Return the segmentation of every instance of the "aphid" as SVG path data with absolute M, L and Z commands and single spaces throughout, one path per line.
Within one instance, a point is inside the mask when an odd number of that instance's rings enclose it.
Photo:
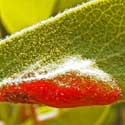
M 30 75 L 27 74 L 29 71 L 25 73 L 24 74 L 14 78 L 6 79 L 2 81 L 3 85 L 1 83 L 0 96 L 0 101 L 7 101 L 17 103 L 26 103 L 45 104 L 50 106 L 63 108 L 64 107 L 75 107 L 79 106 L 96 105 L 103 105 L 113 103 L 118 100 L 121 95 L 121 91 L 116 82 L 110 75 L 106 73 L 99 69 L 93 61 L 89 60 L 84 60 L 77 58 L 73 57 L 67 60 L 66 60 L 61 64 L 53 64 L 42 68 L 38 68 L 35 72 L 32 68 L 32 74 L 30 70 Z

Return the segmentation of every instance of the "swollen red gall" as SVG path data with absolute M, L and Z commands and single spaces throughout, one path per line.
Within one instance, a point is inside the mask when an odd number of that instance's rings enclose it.
M 83 60 L 79 58 L 76 58 L 72 57 L 72 58 L 64 60 L 61 64 L 54 64 L 50 65 L 40 68 L 32 67 L 28 68 L 25 72 L 12 78 L 5 79 L 1 82 L 0 97 L 0 101 L 5 101 L 17 103 L 26 103 L 41 104 L 45 104 L 50 106 L 63 108 L 64 107 L 75 107 L 79 106 L 96 105 L 103 105 L 113 103 L 118 100 L 121 95 L 121 91 L 116 82 L 110 75 L 104 72 L 97 67 L 94 61 L 88 60 Z

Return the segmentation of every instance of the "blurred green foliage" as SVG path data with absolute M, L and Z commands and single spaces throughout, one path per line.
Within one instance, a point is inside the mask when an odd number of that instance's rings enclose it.
M 24 0 L 0 0 L 0 4 L 1 16 L 4 25 L 10 33 L 17 31 L 24 27 L 29 26 L 36 22 L 46 18 L 50 16 L 54 6 L 55 0 Z
M 0 8 L 2 21 L 4 26 L 5 26 L 9 33 L 12 33 L 18 31 L 23 28 L 31 25 L 37 22 L 47 18 L 53 15 L 54 14 L 58 13 L 60 11 L 64 10 L 65 8 L 69 8 L 69 7 L 77 5 L 78 3 L 82 3 L 84 1 L 88 1 L 86 0 L 71 0 L 65 1 L 67 0 L 0 0 Z

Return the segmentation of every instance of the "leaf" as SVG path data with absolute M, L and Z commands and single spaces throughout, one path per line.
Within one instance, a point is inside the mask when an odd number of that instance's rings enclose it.
M 7 125 L 14 125 L 17 121 L 18 117 L 19 119 L 20 105 L 19 104 L 17 105 L 12 104 L 8 103 L 1 103 L 0 105 L 0 109 L 1 113 L 0 111 L 0 117 L 1 121 L 2 121 Z
M 69 1 L 65 0 L 57 0 L 55 4 L 54 11 L 53 9 L 53 14 L 55 14 L 59 12 L 59 11 L 63 11 L 64 9 L 72 7 L 82 3 L 82 2 L 86 2 L 90 0 L 67 0 Z
M 97 125 L 101 125 L 99 124 L 104 125 L 109 125 L 107 124 L 114 125 L 120 124 L 123 125 L 119 122 L 122 122 L 120 118 L 119 120 L 120 116 L 121 118 L 123 117 L 118 115 L 120 114 L 118 112 L 120 104 L 116 104 L 111 106 L 109 111 L 106 117 L 105 116 L 105 120 L 102 120 L 101 124 L 100 122 L 97 122 Z
M 42 22 L 21 31 L 21 32 L 17 33 L 6 39 L 1 41 L 0 48 L 0 77 L 1 81 L 4 78 L 9 77 L 15 73 L 18 73 L 25 69 L 28 66 L 35 63 L 41 59 L 42 66 L 49 64 L 54 61 L 55 63 L 66 56 L 79 55 L 83 58 L 95 59 L 98 64 L 104 71 L 108 72 L 114 76 L 118 81 L 118 82 L 123 89 L 123 91 L 125 87 L 123 83 L 124 79 L 125 64 L 124 66 L 125 58 L 125 44 L 124 40 L 125 40 L 124 36 L 125 12 L 124 6 L 125 4 L 124 0 L 102 0 L 98 1 L 92 1 L 67 11 L 55 17 Z
M 124 113 L 120 114 L 118 113 L 119 107 L 122 105 L 118 103 L 117 104 L 110 106 L 102 106 L 86 107 L 75 108 L 71 109 L 73 108 L 66 110 L 68 109 L 61 109 L 61 114 L 59 116 L 52 119 L 49 119 L 44 122 L 45 121 L 43 121 L 45 125 L 59 125 L 57 124 L 64 125 L 68 125 L 69 123 L 73 125 L 85 125 L 83 124 L 88 125 L 116 125 L 120 123 L 121 123 L 121 125 L 125 123 L 121 120 L 123 119 L 124 121 L 122 114 Z M 125 109 L 122 109 L 122 113 L 124 110 Z M 124 108 L 124 104 L 123 102 L 123 106 Z
M 33 1 L 35 0 L 29 1 L 24 1 L 24 0 L 20 2 L 20 3 L 14 0 L 8 1 L 10 0 L 0 0 L 1 4 L 1 15 L 3 23 L 10 33 L 12 33 L 21 29 L 25 27 L 33 24 L 36 23 L 36 22 L 47 18 L 55 13 L 55 14 L 59 12 L 61 9 L 61 11 L 67 8 L 74 6 L 83 2 L 87 2 L 87 0 L 68 0 L 70 1 L 62 0 L 61 1 L 55 0 L 47 1 L 41 0 Z M 24 12 L 25 10 L 25 14 Z
M 23 0 L 19 1 L 15 0 L 0 0 L 0 6 L 1 16 L 4 26 L 7 28 L 8 32 L 12 33 L 21 29 L 27 26 L 29 26 L 41 20 L 48 18 L 50 16 L 54 6 L 56 0 L 38 0 Z
M 44 124 L 47 125 L 69 125 L 69 122 L 72 125 L 84 125 L 82 124 L 89 125 L 102 125 L 100 124 L 96 124 L 96 123 L 104 114 L 104 113 L 108 112 L 107 113 L 110 111 L 110 107 L 108 106 L 100 107 L 97 106 L 93 107 L 88 107 L 76 108 L 64 111 L 66 109 L 61 110 L 62 114 L 56 118 L 51 119 L 45 122 Z M 106 113 L 105 115 L 107 115 Z
M 69 123 L 73 125 L 85 124 L 88 125 L 103 125 L 101 124 L 95 124 L 100 120 L 102 120 L 103 123 L 103 120 L 106 120 L 108 114 L 109 114 L 111 107 L 109 106 L 104 106 L 102 107 L 97 106 L 93 107 L 86 107 L 78 108 L 64 109 L 60 109 L 50 108 L 50 112 L 47 111 L 46 110 L 47 107 L 43 107 L 42 106 L 41 111 L 43 110 L 44 111 L 45 109 L 44 115 L 42 112 L 40 116 L 38 115 L 39 120 L 40 118 L 41 124 L 48 125 L 59 125 L 57 124 L 64 125 L 69 125 Z M 32 123 L 31 119 L 29 119 L 24 123 L 23 124 L 23 125 L 27 125 L 28 123 L 28 125 L 32 124 Z M 56 112 L 59 112 L 59 116 L 58 113 L 56 116 Z M 48 113 L 48 118 L 47 119 L 47 115 Z M 49 113 L 51 114 L 50 116 Z M 52 116 L 53 114 L 53 118 Z

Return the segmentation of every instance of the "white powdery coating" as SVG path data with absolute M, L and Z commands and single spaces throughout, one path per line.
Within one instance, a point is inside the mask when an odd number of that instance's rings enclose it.
M 79 76 L 83 76 L 87 77 L 87 76 L 96 80 L 97 80 L 108 83 L 113 83 L 113 79 L 112 76 L 99 69 L 96 65 L 95 61 L 88 59 L 84 59 L 84 60 L 78 57 L 69 57 L 64 59 L 63 63 L 59 64 L 50 64 L 46 66 L 42 67 L 41 67 L 39 62 L 38 62 L 33 65 L 29 67 L 23 72 L 20 74 L 18 74 L 14 77 L 4 79 L 0 82 L 0 86 L 8 84 L 12 84 L 13 83 L 18 84 L 23 82 L 27 82 L 27 83 L 34 80 L 48 79 L 52 79 L 60 75 L 62 75 L 68 72 L 75 72 L 79 74 L 81 75 Z M 27 74 L 29 73 L 33 73 L 33 75 L 29 76 Z

